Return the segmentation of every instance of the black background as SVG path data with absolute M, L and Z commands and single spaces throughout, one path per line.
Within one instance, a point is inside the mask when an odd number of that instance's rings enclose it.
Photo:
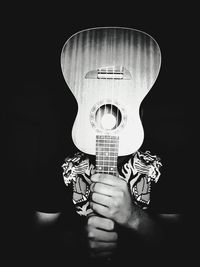
M 71 139 L 71 128 L 76 114 L 77 106 L 62 76 L 60 65 L 60 55 L 62 47 L 67 39 L 77 31 L 92 27 L 113 26 L 131 27 L 148 33 L 158 42 L 162 55 L 162 63 L 160 73 L 155 84 L 143 102 L 145 139 L 141 149 L 150 151 L 160 156 L 163 164 L 161 177 L 159 182 L 156 186 L 153 202 L 157 210 L 164 212 L 181 212 L 188 214 L 194 201 L 193 196 L 193 188 L 196 183 L 195 177 L 191 175 L 191 167 L 194 158 L 193 151 L 196 141 L 194 137 L 194 124 L 192 120 L 191 111 L 194 106 L 195 85 L 193 85 L 195 74 L 194 70 L 195 48 L 196 43 L 195 38 L 196 17 L 194 11 L 187 7 L 164 4 L 148 6 L 144 3 L 137 7 L 134 3 L 116 3 L 110 4 L 93 2 L 87 5 L 83 4 L 57 5 L 53 4 L 43 5 L 30 4 L 8 7 L 5 11 L 7 15 L 4 22 L 5 28 L 5 36 L 2 42 L 5 47 L 1 52 L 5 58 L 4 68 L 6 72 L 1 92 L 3 121 L 2 134 L 2 156 L 6 161 L 3 167 L 5 171 L 3 178 L 7 183 L 3 204 L 6 208 L 5 222 L 9 229 L 7 233 L 21 232 L 20 237 L 32 231 L 33 212 L 44 192 L 46 184 L 51 187 L 52 178 L 45 179 L 40 190 L 35 187 L 35 180 L 38 172 L 37 165 L 41 162 L 46 168 L 50 165 L 55 167 L 51 167 L 47 173 L 59 180 L 57 187 L 61 188 L 61 165 L 65 156 L 73 152 L 74 148 Z M 52 198 L 52 206 L 56 211 L 56 205 Z M 13 244 L 12 237 L 8 238 L 9 244 Z

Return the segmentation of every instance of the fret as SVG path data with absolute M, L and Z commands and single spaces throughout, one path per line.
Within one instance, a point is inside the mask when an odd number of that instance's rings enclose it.
M 107 147 L 96 147 L 96 151 L 99 152 L 110 152 L 108 151 L 112 152 L 116 152 L 117 153 L 118 152 L 118 148 L 117 147 L 113 148 Z
M 104 139 L 107 140 L 105 139 L 110 140 L 117 140 L 120 138 L 118 136 L 104 135 L 96 135 L 96 139 L 98 140 L 100 139 Z
M 99 155 L 98 158 L 98 160 L 103 161 L 101 160 L 108 161 L 116 161 L 117 160 L 117 156 L 105 156 L 107 155 L 103 156 Z
M 116 165 L 116 161 L 109 162 L 107 161 L 103 162 L 105 161 L 96 161 L 96 166 L 115 166 Z
M 109 174 L 116 175 L 118 171 L 117 170 L 118 146 L 119 148 L 119 138 L 118 136 L 98 135 L 96 137 L 96 171 L 99 173 L 105 173 Z
M 117 140 L 115 139 L 97 139 L 96 142 L 99 143 L 113 144 L 117 142 Z
M 117 147 L 116 143 L 107 143 L 99 142 L 101 143 L 97 143 L 96 146 L 99 147 L 105 147 L 108 148 L 106 147 L 113 148 L 117 148 Z
M 116 167 L 112 166 L 96 166 L 96 169 L 99 171 L 103 171 L 101 172 L 107 173 L 108 171 L 115 172 L 117 171 L 117 167 L 115 166 Z
M 111 136 L 108 137 L 110 138 L 104 138 L 100 137 L 102 138 L 97 138 L 96 141 L 100 143 L 100 142 L 109 143 L 118 143 L 119 139 L 120 138 L 116 138 L 116 137 L 111 139 Z
M 116 152 L 108 152 L 110 153 L 102 151 L 98 151 L 97 153 L 96 151 L 96 156 L 101 157 L 99 156 L 106 157 L 117 157 L 118 155 L 118 153 Z
M 106 172 L 103 170 L 98 170 L 98 173 L 105 173 L 113 175 L 116 175 L 116 171 L 110 171 Z

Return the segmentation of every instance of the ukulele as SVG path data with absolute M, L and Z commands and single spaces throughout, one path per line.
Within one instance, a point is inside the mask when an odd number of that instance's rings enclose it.
M 158 44 L 151 36 L 144 32 L 130 28 L 118 27 L 98 27 L 80 31 L 70 37 L 64 45 L 61 54 L 61 67 L 64 78 L 69 88 L 73 94 L 78 104 L 78 111 L 72 129 L 72 139 L 76 147 L 81 151 L 87 154 L 96 156 L 96 172 L 117 175 L 117 157 L 131 154 L 137 151 L 143 143 L 144 136 L 144 132 L 139 113 L 140 107 L 142 101 L 154 84 L 158 76 L 161 63 L 161 53 Z

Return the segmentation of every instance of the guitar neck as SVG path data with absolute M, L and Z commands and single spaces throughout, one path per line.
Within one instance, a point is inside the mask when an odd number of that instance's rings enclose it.
M 97 135 L 96 138 L 96 172 L 99 173 L 111 174 L 116 176 L 118 175 L 117 164 L 118 155 L 119 143 L 119 136 L 101 135 Z

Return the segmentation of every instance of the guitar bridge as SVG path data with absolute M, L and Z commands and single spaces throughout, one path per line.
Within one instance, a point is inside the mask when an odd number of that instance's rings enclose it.
M 130 72 L 128 70 L 121 66 L 106 66 L 108 67 L 103 67 L 96 70 L 89 71 L 86 75 L 85 78 L 88 79 L 107 79 L 128 80 L 132 79 Z

